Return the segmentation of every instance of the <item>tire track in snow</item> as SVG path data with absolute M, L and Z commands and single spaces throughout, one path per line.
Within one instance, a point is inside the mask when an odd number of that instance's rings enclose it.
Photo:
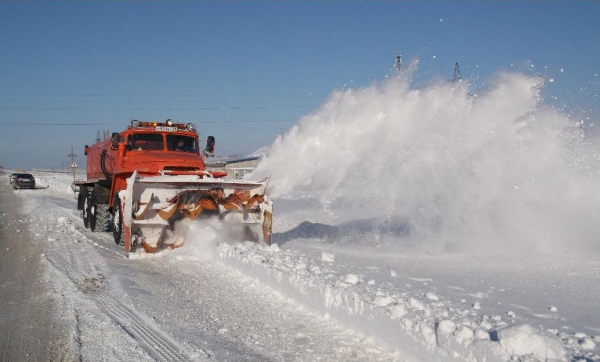
M 193 356 L 156 326 L 150 322 L 149 318 L 130 308 L 123 304 L 118 302 L 106 295 L 101 295 L 97 298 L 100 308 L 139 342 L 142 347 L 151 354 L 151 356 L 161 361 L 191 361 L 200 360 L 199 356 Z M 203 359 L 209 358 L 206 354 Z
M 99 308 L 138 342 L 142 348 L 154 358 L 161 361 L 185 362 L 206 360 L 211 357 L 205 352 L 201 350 L 201 355 L 194 355 L 176 341 L 167 333 L 163 331 L 148 317 L 121 302 L 116 300 L 104 292 L 103 282 L 98 284 L 98 278 L 86 276 L 56 255 L 52 251 L 48 251 L 45 255 L 49 263 L 64 274 L 85 293 L 95 300 Z
M 104 287 L 105 277 L 87 253 L 80 253 L 76 255 L 70 247 L 62 242 L 58 243 L 53 243 L 51 249 L 46 250 L 45 257 L 51 265 L 62 273 L 77 286 L 80 291 L 95 301 L 101 311 L 127 332 L 152 358 L 162 361 L 172 361 L 176 362 L 205 360 L 209 358 L 208 354 L 202 350 L 198 353 L 193 354 L 185 347 L 176 342 L 169 334 L 165 332 L 148 317 L 107 294 Z M 99 236 L 92 232 L 82 228 L 77 224 L 81 221 L 71 213 L 63 212 L 62 215 L 75 222 L 74 229 L 84 240 L 101 247 L 105 251 L 117 254 L 109 248 L 100 246 L 93 239 Z M 47 210 L 38 207 L 32 214 L 43 216 Z M 51 197 L 52 203 L 62 210 L 65 206 Z

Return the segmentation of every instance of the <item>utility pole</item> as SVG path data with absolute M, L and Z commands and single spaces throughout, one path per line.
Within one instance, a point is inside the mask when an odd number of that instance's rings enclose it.
M 66 157 L 70 157 L 71 159 L 71 166 L 73 174 L 73 182 L 75 182 L 75 178 L 76 168 L 78 167 L 75 161 L 76 156 L 77 157 L 73 152 L 73 147 L 71 147 L 71 154 L 70 154 Z
M 398 54 L 396 57 L 396 61 L 394 65 L 394 68 L 395 66 L 397 72 L 400 72 L 402 68 L 402 55 Z
M 453 82 L 457 81 L 460 82 L 463 80 L 458 63 L 459 62 L 456 62 L 454 68 L 454 74 L 452 79 L 452 83 Z

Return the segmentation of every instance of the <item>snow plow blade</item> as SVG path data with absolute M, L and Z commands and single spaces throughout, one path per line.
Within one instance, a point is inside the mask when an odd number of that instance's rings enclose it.
M 119 192 L 125 248 L 127 254 L 141 246 L 146 252 L 150 253 L 167 248 L 181 247 L 185 239 L 173 233 L 176 223 L 186 220 L 218 219 L 230 228 L 241 230 L 243 239 L 271 244 L 272 202 L 265 194 L 269 179 L 268 177 L 259 182 L 249 181 L 228 181 L 211 177 L 207 175 L 200 176 L 194 175 L 159 176 L 139 177 L 136 171 L 127 181 L 127 188 Z

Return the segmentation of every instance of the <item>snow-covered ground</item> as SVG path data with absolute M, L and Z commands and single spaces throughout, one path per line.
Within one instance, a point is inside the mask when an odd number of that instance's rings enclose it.
M 320 109 L 302 119 L 288 134 L 276 141 L 253 176 L 272 175 L 270 192 L 274 200 L 273 244 L 269 246 L 223 238 L 220 224 L 190 224 L 184 248 L 152 255 L 136 253 L 128 260 L 110 238 L 83 230 L 67 174 L 37 173 L 38 183 L 49 188 L 17 191 L 37 222 L 29 221 L 36 241 L 45 244 L 49 273 L 63 272 L 80 289 L 63 286 L 76 302 L 83 293 L 94 295 L 102 312 L 96 318 L 106 326 L 103 339 L 120 340 L 111 360 L 142 357 L 137 344 L 145 351 L 144 358 L 163 359 L 168 351 L 179 350 L 180 360 L 201 359 L 209 355 L 217 360 L 500 361 L 600 361 L 600 150 L 597 140 L 586 139 L 585 129 L 589 124 L 545 107 L 540 96 L 543 80 L 518 74 L 501 75 L 488 91 L 472 96 L 466 84 L 435 84 L 416 90 L 410 87 L 410 73 L 362 89 L 336 91 Z M 155 347 L 152 338 L 162 341 L 164 347 Z M 113 327 L 108 316 L 128 334 Z

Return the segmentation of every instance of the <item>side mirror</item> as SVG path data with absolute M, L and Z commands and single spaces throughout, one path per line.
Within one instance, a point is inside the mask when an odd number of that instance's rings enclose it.
M 84 155 L 86 155 L 87 157 L 88 151 L 89 146 L 87 145 L 85 145 L 84 150 Z
M 111 139 L 111 146 L 113 149 L 117 149 L 118 148 L 119 138 L 119 133 L 115 133 L 117 132 L 113 133 L 112 132 Z
M 208 136 L 206 145 L 205 150 L 206 151 L 209 153 L 213 153 L 214 152 L 215 144 L 215 140 L 214 136 Z

